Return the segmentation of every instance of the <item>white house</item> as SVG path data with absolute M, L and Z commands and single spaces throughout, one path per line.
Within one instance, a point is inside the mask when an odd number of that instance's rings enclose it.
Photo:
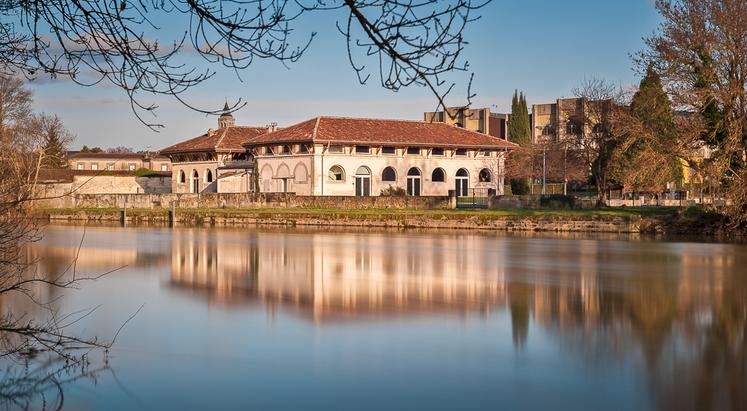
M 209 129 L 206 133 L 199 136 L 176 144 L 161 150 L 160 154 L 170 157 L 172 164 L 172 193 L 237 192 L 253 191 L 252 171 L 253 166 L 242 143 L 263 134 L 270 132 L 272 128 L 264 127 L 237 126 L 226 104 L 223 114 L 218 118 L 218 129 Z
M 517 146 L 505 140 L 443 123 L 419 121 L 329 117 L 323 115 L 277 131 L 261 134 L 242 143 L 255 163 L 256 180 L 260 192 L 290 192 L 303 195 L 377 196 L 388 190 L 400 189 L 413 196 L 445 196 L 453 189 L 457 195 L 468 195 L 478 190 L 487 194 L 488 189 L 502 195 L 504 178 L 504 160 L 507 153 Z

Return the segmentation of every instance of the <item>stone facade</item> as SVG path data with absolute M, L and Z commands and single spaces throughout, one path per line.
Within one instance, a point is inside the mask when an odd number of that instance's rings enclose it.
M 192 162 L 176 162 L 173 164 L 171 193 L 206 193 L 217 192 L 217 170 L 220 163 L 217 161 L 196 161 Z
M 217 208 L 236 209 L 269 208 L 297 208 L 330 209 L 340 208 L 355 209 L 388 209 L 439 209 L 451 207 L 450 199 L 446 197 L 379 196 L 375 197 L 327 196 L 299 196 L 291 194 L 269 193 L 210 193 L 208 194 L 78 194 L 66 195 L 35 202 L 36 206 L 42 208 L 122 208 L 126 204 L 128 208 L 147 209 L 170 209 L 172 205 L 181 208 L 200 208 L 213 209 Z
M 399 188 L 407 192 L 408 179 L 419 178 L 421 196 L 448 196 L 450 190 L 456 190 L 457 174 L 461 170 L 464 177 L 459 177 L 460 182 L 466 180 L 466 190 L 473 188 L 485 191 L 492 189 L 502 195 L 504 183 L 504 153 L 496 151 L 465 150 L 459 152 L 446 149 L 434 156 L 432 149 L 418 148 L 416 154 L 406 148 L 394 148 L 394 154 L 384 154 L 381 147 L 369 147 L 369 154 L 356 153 L 358 145 L 341 145 L 341 152 L 331 152 L 329 147 L 317 144 L 309 148 L 310 153 L 298 153 L 298 147 L 291 147 L 290 153 L 282 155 L 256 155 L 255 159 L 259 172 L 260 188 L 261 192 L 290 192 L 302 195 L 331 196 L 356 196 L 356 184 L 361 184 L 364 178 L 369 180 L 371 196 L 377 196 L 390 187 Z M 336 170 L 342 171 L 341 178 L 332 177 Z M 387 168 L 389 175 L 384 175 Z
M 54 208 L 67 207 L 73 207 L 75 203 L 73 196 L 85 195 L 95 197 L 99 195 L 116 194 L 162 194 L 169 193 L 171 189 L 171 176 L 151 176 L 147 177 L 127 176 L 115 176 L 99 175 L 95 176 L 81 175 L 75 175 L 72 182 L 55 182 L 36 185 L 36 196 L 45 199 L 37 202 L 37 206 Z
M 243 144 L 256 164 L 259 191 L 321 196 L 377 196 L 391 190 L 411 196 L 446 196 L 453 190 L 458 196 L 473 195 L 478 191 L 485 197 L 490 192 L 503 193 L 504 161 L 507 152 L 514 149 L 515 145 L 504 140 L 451 125 L 421 121 L 351 118 L 320 116 L 272 133 L 267 133 Z

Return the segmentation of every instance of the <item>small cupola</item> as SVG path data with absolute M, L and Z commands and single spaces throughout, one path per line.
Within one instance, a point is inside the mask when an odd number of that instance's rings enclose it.
M 227 102 L 226 102 L 223 109 L 223 113 L 221 115 L 218 119 L 218 127 L 221 128 L 231 127 L 235 125 L 235 120 L 231 113 L 229 108 Z

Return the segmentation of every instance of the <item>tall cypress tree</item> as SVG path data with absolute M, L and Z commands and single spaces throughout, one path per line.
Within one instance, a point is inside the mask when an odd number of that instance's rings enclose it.
M 515 90 L 512 98 L 511 109 L 511 114 L 509 126 L 509 137 L 511 141 L 516 141 L 517 136 L 520 136 L 520 132 L 517 127 L 519 114 L 520 112 L 518 94 L 518 90 Z
M 512 101 L 512 110 L 510 122 L 510 140 L 523 147 L 531 147 L 531 127 L 528 114 L 526 99 L 522 91 L 519 95 L 518 91 L 515 91 Z

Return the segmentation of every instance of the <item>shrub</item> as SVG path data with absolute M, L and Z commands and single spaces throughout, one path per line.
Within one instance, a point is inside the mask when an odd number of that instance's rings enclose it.
M 400 187 L 396 186 L 389 185 L 387 188 L 381 190 L 380 195 L 383 196 L 405 196 L 406 194 L 406 190 Z

